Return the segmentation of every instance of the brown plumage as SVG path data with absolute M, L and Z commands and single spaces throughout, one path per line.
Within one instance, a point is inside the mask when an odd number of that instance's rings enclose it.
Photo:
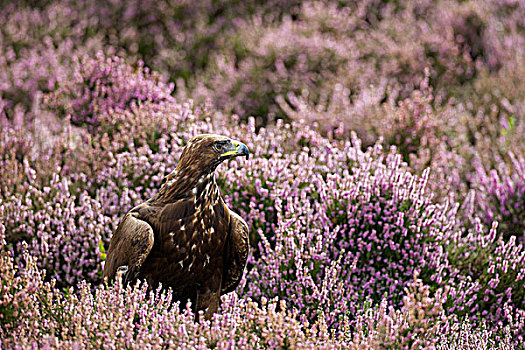
M 154 197 L 130 210 L 122 219 L 112 237 L 108 251 L 104 271 L 104 277 L 112 280 L 118 271 L 124 271 L 124 282 L 132 282 L 138 279 L 146 280 L 150 286 L 156 286 L 160 282 L 165 287 L 171 287 L 175 299 L 184 302 L 191 299 L 194 310 L 204 310 L 207 319 L 218 309 L 220 295 L 233 291 L 241 279 L 249 250 L 248 227 L 244 220 L 226 206 L 215 180 L 214 170 L 223 161 L 232 157 L 245 155 L 248 159 L 248 149 L 244 144 L 219 135 L 206 134 L 193 137 L 184 148 L 177 168 L 166 177 L 166 181 Z

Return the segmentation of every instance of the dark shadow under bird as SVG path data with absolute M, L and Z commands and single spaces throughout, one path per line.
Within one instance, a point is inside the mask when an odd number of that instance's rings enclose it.
M 167 176 L 165 182 L 155 196 L 130 210 L 121 220 L 111 239 L 104 268 L 104 277 L 111 281 L 120 270 L 124 275 L 124 282 L 131 283 L 139 279 L 147 281 L 150 286 L 154 287 L 161 283 L 163 287 L 172 288 L 174 299 L 182 302 L 191 301 L 194 311 L 203 310 L 206 318 L 210 318 L 218 308 L 221 295 L 233 291 L 238 285 L 244 270 L 249 250 L 248 226 L 240 216 L 230 210 L 224 202 L 219 188 L 215 180 L 215 169 L 223 161 L 232 157 L 249 155 L 248 148 L 242 143 L 220 135 L 206 134 L 193 137 L 184 148 L 177 168 Z

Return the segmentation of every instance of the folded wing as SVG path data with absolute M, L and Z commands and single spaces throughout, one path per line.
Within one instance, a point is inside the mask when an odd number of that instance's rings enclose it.
M 152 227 L 146 222 L 135 217 L 134 213 L 127 213 L 119 225 L 112 238 L 106 259 L 104 270 L 104 277 L 111 281 L 115 276 L 119 267 L 127 266 L 125 282 L 130 282 L 136 279 L 143 263 L 153 247 L 154 239 L 154 235 Z
M 221 290 L 221 294 L 225 294 L 235 290 L 241 279 L 246 263 L 249 251 L 249 240 L 248 227 L 245 221 L 239 216 L 233 212 L 230 211 L 231 220 L 229 238 L 226 244 L 225 249 L 223 277 L 223 281 Z

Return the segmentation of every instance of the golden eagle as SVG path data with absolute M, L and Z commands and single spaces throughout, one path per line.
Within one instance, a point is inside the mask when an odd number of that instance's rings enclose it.
M 210 318 L 219 306 L 220 295 L 233 291 L 239 283 L 245 266 L 249 249 L 248 226 L 240 216 L 230 210 L 224 202 L 215 178 L 215 169 L 221 162 L 232 157 L 249 155 L 248 148 L 242 143 L 220 135 L 206 134 L 192 137 L 183 150 L 179 163 L 175 170 L 166 177 L 166 181 L 155 196 L 130 210 L 121 220 L 111 239 L 104 268 L 104 277 L 109 280 L 113 279 L 118 271 L 124 271 L 124 282 L 129 283 L 139 279 L 147 281 L 153 287 L 159 284 L 172 288 L 174 299 L 184 302 L 191 299 L 194 311 L 203 310 L 206 318 Z

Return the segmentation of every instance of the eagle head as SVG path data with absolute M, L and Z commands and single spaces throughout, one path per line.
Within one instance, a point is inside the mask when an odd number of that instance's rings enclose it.
M 205 173 L 213 172 L 218 165 L 225 160 L 233 157 L 244 156 L 248 159 L 249 151 L 246 145 L 241 142 L 234 140 L 224 136 L 212 134 L 201 134 L 190 139 L 182 152 L 179 163 L 179 167 L 184 168 L 192 168 L 194 172 Z

